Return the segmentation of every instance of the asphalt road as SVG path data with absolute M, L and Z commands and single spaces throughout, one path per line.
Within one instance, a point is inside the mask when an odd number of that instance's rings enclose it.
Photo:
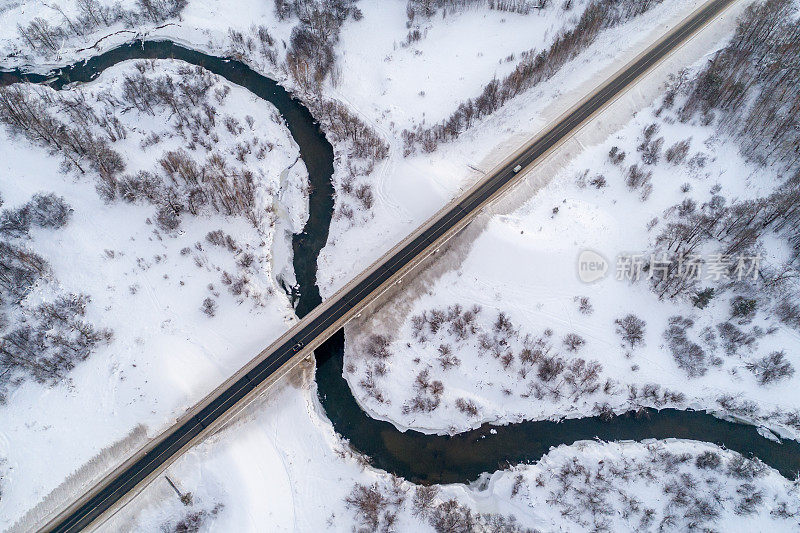
M 82 505 L 57 521 L 46 526 L 45 531 L 76 532 L 87 526 L 164 463 L 170 459 L 205 428 L 217 420 L 249 393 L 296 355 L 293 348 L 298 342 L 309 343 L 341 318 L 407 264 L 439 239 L 458 222 L 481 206 L 517 175 L 513 169 L 519 164 L 523 169 L 533 163 L 656 63 L 692 35 L 699 28 L 734 0 L 716 0 L 675 30 L 664 40 L 618 75 L 537 140 L 515 159 L 493 175 L 486 178 L 482 185 L 470 191 L 468 195 L 438 218 L 430 227 L 401 249 L 386 259 L 381 265 L 354 287 L 337 297 L 327 310 L 307 323 L 292 337 L 263 358 L 252 370 L 233 383 L 193 417 L 165 436 L 161 442 L 115 477 Z

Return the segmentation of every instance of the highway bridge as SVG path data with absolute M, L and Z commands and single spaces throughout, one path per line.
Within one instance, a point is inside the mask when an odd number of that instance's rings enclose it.
M 517 177 L 541 160 L 586 122 L 636 82 L 639 78 L 732 4 L 734 0 L 710 0 L 558 119 L 555 123 L 526 146 L 510 156 L 493 171 L 459 197 L 444 207 L 414 232 L 325 302 L 310 313 L 249 363 L 184 415 L 172 426 L 48 523 L 42 531 L 73 532 L 95 525 L 138 492 L 188 448 L 216 430 L 269 385 L 292 368 L 355 315 L 467 225 L 487 203 L 496 199 L 514 183 Z

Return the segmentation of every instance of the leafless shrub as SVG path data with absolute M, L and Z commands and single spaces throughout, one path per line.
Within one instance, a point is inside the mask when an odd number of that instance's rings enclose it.
M 800 304 L 795 303 L 787 299 L 785 299 L 776 306 L 775 311 L 780 321 L 789 326 L 800 329 Z
M 649 185 L 652 177 L 652 171 L 646 171 L 637 164 L 634 164 L 629 167 L 626 179 L 626 184 L 630 190 L 634 190 L 641 189 Z
M 607 185 L 607 180 L 602 174 L 598 174 L 589 180 L 589 185 L 593 186 L 594 188 L 599 190 Z
M 613 146 L 610 150 L 608 155 L 610 160 L 613 164 L 618 165 L 622 163 L 625 159 L 626 153 L 618 148 L 617 146 Z
M 414 491 L 414 495 L 412 501 L 412 514 L 424 519 L 429 518 L 435 508 L 435 501 L 439 491 L 438 486 L 417 486 Z
M 730 311 L 731 317 L 737 319 L 737 323 L 744 324 L 751 322 L 754 317 L 757 310 L 757 300 L 738 295 L 731 299 L 730 306 Z
M 511 494 L 512 498 L 518 494 L 523 485 L 524 481 L 524 476 L 521 474 L 517 474 L 514 479 L 514 482 L 512 486 Z
M 445 344 L 441 344 L 438 349 L 439 354 L 438 359 L 440 365 L 443 370 L 447 370 L 451 368 L 459 366 L 461 363 L 460 359 L 453 354 L 450 346 Z
M 754 373 L 760 385 L 764 385 L 788 378 L 794 375 L 794 369 L 790 362 L 786 360 L 784 351 L 774 351 L 769 354 L 757 360 L 749 362 L 746 366 L 750 371 Z
M 644 334 L 646 325 L 645 321 L 632 314 L 629 314 L 621 318 L 615 320 L 616 328 L 616 332 L 622 339 L 624 344 L 626 344 L 632 349 L 644 343 Z
M 155 217 L 158 225 L 163 231 L 171 232 L 177 229 L 180 225 L 180 218 L 174 209 L 168 206 L 163 206 L 158 209 Z
M 215 300 L 209 297 L 204 299 L 201 309 L 206 315 L 210 317 L 214 317 L 216 313 L 217 308 L 217 304 Z
M 590 315 L 593 313 L 594 309 L 588 297 L 582 297 L 577 296 L 572 300 L 579 304 L 579 310 L 582 314 L 586 315 Z
M 548 382 L 556 378 L 564 369 L 565 365 L 563 360 L 556 356 L 544 356 L 539 359 L 537 374 L 540 380 Z
M 690 139 L 677 142 L 666 150 L 666 158 L 669 163 L 676 165 L 682 164 L 685 160 L 688 154 L 690 146 Z
M 455 404 L 459 411 L 463 413 L 473 417 L 478 416 L 479 410 L 476 404 L 471 400 L 462 398 L 458 398 L 455 403 Z
M 428 324 L 429 328 L 431 334 L 436 334 L 442 326 L 446 321 L 446 315 L 444 311 L 437 309 L 433 309 L 430 313 L 428 320 Z
M 504 312 L 500 312 L 494 324 L 493 328 L 496 333 L 511 333 L 514 331 L 513 324 L 508 316 Z
M 391 342 L 388 337 L 378 334 L 371 334 L 368 339 L 365 346 L 365 353 L 370 357 L 374 359 L 388 359 L 391 355 L 389 348 Z
M 570 333 L 564 336 L 563 343 L 567 350 L 571 352 L 575 352 L 579 349 L 585 344 L 585 340 L 579 335 L 574 333 Z
M 356 516 L 358 520 L 372 531 L 378 531 L 382 516 L 389 507 L 389 502 L 380 489 L 377 483 L 368 486 L 363 484 L 357 483 L 353 488 L 345 500 L 348 507 L 357 510 Z
M 720 457 L 717 453 L 709 451 L 705 451 L 697 456 L 695 462 L 696 466 L 699 468 L 708 470 L 709 469 L 714 470 L 720 467 L 722 461 Z

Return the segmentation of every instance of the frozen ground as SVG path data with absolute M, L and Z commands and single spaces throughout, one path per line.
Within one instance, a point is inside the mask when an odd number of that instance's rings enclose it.
M 296 145 L 273 106 L 214 76 L 209 94 L 226 87 L 231 91 L 219 106 L 216 151 L 228 157 L 245 134 L 233 135 L 223 125 L 222 116 L 229 115 L 272 147 L 261 160 L 251 154 L 248 167 L 255 173 L 258 207 L 272 214 L 257 226 L 241 217 L 224 217 L 205 209 L 197 216 L 181 215 L 181 229 L 170 233 L 156 226 L 154 205 L 103 202 L 96 191 L 94 177 L 60 173 L 58 160 L 20 135 L 12 138 L 3 127 L 0 140 L 3 208 L 12 209 L 28 201 L 32 194 L 43 191 L 63 196 L 74 212 L 68 226 L 58 230 L 36 230 L 25 245 L 45 258 L 52 266 L 52 277 L 29 294 L 22 304 L 26 309 L 53 298 L 54 291 L 90 294 L 86 320 L 114 331 L 114 342 L 100 349 L 70 374 L 68 381 L 52 387 L 28 381 L 12 391 L 6 405 L 0 407 L 0 456 L 5 457 L 0 527 L 4 529 L 105 448 L 121 440 L 135 447 L 173 423 L 175 418 L 219 384 L 296 320 L 287 298 L 276 282 L 276 274 L 291 268 L 290 243 L 283 233 L 299 231 L 307 218 L 306 173 Z M 157 171 L 158 158 L 167 150 L 188 146 L 184 138 L 172 129 L 170 115 L 164 111 L 149 116 L 131 109 L 118 115 L 128 132 L 126 138 L 111 145 L 123 155 L 130 174 L 142 169 Z M 100 93 L 119 97 L 122 78 L 137 71 L 130 61 L 108 69 L 99 79 L 68 93 L 82 93 L 91 103 Z M 222 272 L 246 273 L 251 279 L 236 297 L 221 279 Z M 185 80 L 178 71 L 186 65 L 172 61 L 158 61 L 154 72 Z M 221 229 L 234 239 L 234 249 L 209 243 L 207 233 Z M 108 466 L 100 457 L 96 471 L 69 481 L 73 491 Z M 207 296 L 216 302 L 216 317 L 206 316 L 200 309 Z M 144 149 L 139 144 L 152 133 L 159 133 L 161 141 Z M 207 155 L 200 145 L 187 151 L 200 163 Z M 240 265 L 244 255 L 251 254 L 254 262 L 244 271 Z M 246 115 L 253 116 L 253 131 L 247 127 Z
M 472 524 L 470 531 L 497 531 L 500 524 L 544 531 L 583 531 L 601 523 L 613 531 L 684 530 L 690 523 L 707 525 L 726 531 L 765 529 L 788 532 L 797 527 L 797 486 L 770 469 L 714 446 L 690 441 L 652 441 L 645 443 L 605 443 L 585 441 L 551 450 L 541 461 L 488 475 L 471 486 L 459 484 L 422 488 L 365 466 L 349 452 L 319 410 L 313 386 L 304 390 L 274 389 L 261 404 L 251 406 L 241 420 L 187 453 L 166 473 L 182 493 L 192 493 L 192 506 L 185 507 L 162 476 L 101 529 L 107 531 L 177 531 L 179 525 L 194 522 L 202 531 L 258 531 L 267 523 L 272 531 L 352 531 L 355 525 L 376 531 L 390 522 L 392 531 L 441 531 L 445 524 Z
M 0 149 L 33 154 L 8 172 L 38 177 L 13 186 L 31 188 L 6 195 L 7 207 L 44 187 L 66 196 L 77 215 L 59 237 L 82 252 L 51 259 L 56 245 L 40 250 L 56 266 L 59 283 L 95 294 L 91 318 L 117 332 L 116 342 L 73 373 L 74 391 L 96 386 L 100 399 L 95 415 L 67 425 L 63 412 L 87 412 L 73 391 L 56 387 L 44 398 L 58 407 L 46 419 L 25 426 L 26 415 L 15 414 L 10 430 L 3 429 L 0 453 L 16 457 L 0 468 L 7 470 L 1 515 L 10 523 L 102 447 L 124 437 L 142 420 L 154 431 L 247 360 L 292 321 L 291 310 L 279 292 L 258 312 L 222 292 L 217 318 L 210 321 L 198 311 L 207 282 L 216 282 L 220 274 L 196 268 L 178 250 L 203 239 L 208 231 L 223 228 L 240 243 L 264 251 L 260 236 L 245 221 L 206 216 L 183 222 L 184 236 L 150 241 L 152 227 L 143 224 L 153 207 L 102 205 L 89 184 L 58 176 L 56 161 L 18 141 L 0 143 Z M 602 34 L 595 44 L 555 76 L 432 155 L 403 158 L 399 132 L 419 121 L 433 122 L 452 110 L 445 104 L 473 96 L 488 79 L 513 68 L 506 56 L 546 44 L 565 19 L 551 12 L 522 16 L 475 9 L 431 22 L 422 40 L 406 48 L 405 1 L 360 1 L 364 19 L 345 23 L 341 33 L 337 82 L 323 86 L 324 93 L 345 102 L 390 143 L 390 156 L 367 178 L 377 194 L 371 214 L 354 220 L 337 216 L 319 265 L 323 295 L 333 292 L 480 175 L 471 166 L 485 171 L 531 136 L 594 84 L 701 3 L 696 0 L 668 0 L 637 20 Z M 351 530 L 357 515 L 343 503 L 353 482 L 389 484 L 387 476 L 365 469 L 341 448 L 327 421 L 319 414 L 313 390 L 284 390 L 240 425 L 199 447 L 169 470 L 179 489 L 193 491 L 195 508 L 214 515 L 207 528 L 247 531 L 267 522 L 285 530 Z M 483 304 L 483 320 L 500 307 L 493 296 L 500 291 L 513 309 L 515 322 L 540 334 L 545 322 L 560 334 L 572 331 L 576 295 L 589 295 L 596 310 L 580 331 L 588 341 L 578 354 L 590 361 L 600 351 L 620 360 L 602 361 L 605 369 L 622 375 L 651 376 L 661 384 L 662 370 L 671 364 L 657 348 L 665 310 L 652 311 L 646 346 L 627 361 L 618 352 L 612 324 L 616 307 L 599 308 L 614 288 L 610 280 L 592 288 L 597 298 L 567 282 L 552 291 L 561 274 L 574 272 L 574 257 L 563 237 L 568 220 L 607 214 L 609 247 L 628 228 L 610 216 L 619 210 L 609 203 L 621 186 L 615 182 L 603 193 L 607 203 L 602 209 L 589 206 L 595 195 L 574 185 L 575 167 L 542 199 L 507 217 L 496 217 L 475 250 L 509 254 L 532 265 L 548 260 L 548 268 L 536 278 L 547 291 L 517 293 L 516 280 L 530 284 L 531 272 L 522 263 L 511 273 L 489 269 L 471 253 L 460 281 L 455 273 L 436 287 L 446 294 L 468 295 Z M 249 31 L 251 24 L 265 24 L 278 42 L 287 41 L 294 21 L 277 22 L 270 2 L 245 1 L 232 10 L 226 2 L 192 1 L 179 20 L 160 28 L 144 27 L 140 30 L 151 37 L 165 37 L 216 53 L 228 49 L 227 28 Z M 542 503 L 549 488 L 531 487 L 530 505 L 510 497 L 515 480 L 509 472 L 494 475 L 488 490 L 474 491 L 461 486 L 444 488 L 439 500 L 456 497 L 476 511 L 512 514 L 533 527 L 561 527 L 561 517 Z M 152 530 L 164 524 L 175 526 L 186 512 L 168 485 L 159 481 L 145 492 L 141 517 L 121 516 L 123 529 Z M 530 486 L 542 470 L 550 472 L 573 454 L 594 465 L 598 456 L 645 455 L 642 445 L 592 445 L 559 448 L 541 465 L 520 469 Z M 505 373 L 492 369 L 492 386 L 485 383 L 481 417 L 497 420 L 558 414 L 564 403 L 532 415 L 496 391 Z M 57 20 L 57 14 L 35 2 L 10 2 L 0 9 L 0 49 L 9 52 L 19 48 L 13 24 L 41 15 Z M 735 514 L 736 486 L 726 486 L 731 496 L 720 519 L 744 528 L 747 520 L 767 520 L 775 494 L 790 490 L 785 480 L 772 472 L 757 481 L 767 503 L 746 518 Z M 396 422 L 441 431 L 472 426 L 477 421 L 452 406 L 461 394 L 448 385 L 443 406 L 452 420 L 410 420 L 385 410 Z M 131 38 L 126 32 L 104 39 L 96 48 L 83 50 L 115 27 L 75 43 L 66 43 L 58 56 L 37 62 L 72 62 Z M 266 175 L 294 162 L 297 151 L 284 131 L 266 121 L 256 127 L 293 145 Z M 36 462 L 36 450 L 20 450 L 20 442 L 40 442 L 64 455 L 57 464 Z M 235 86 L 227 101 L 253 106 L 250 115 L 267 118 L 269 107 L 237 95 Z M 398 514 L 398 529 L 430 527 L 410 514 L 410 500 Z M 768 404 L 779 405 L 786 383 L 758 391 Z M 14 399 L 30 406 L 41 390 L 27 384 Z M 82 275 L 70 264 L 94 256 L 83 272 L 107 272 L 113 279 Z M 736 364 L 730 364 L 702 379 L 714 388 Z M 209 265 L 233 265 L 231 256 L 207 250 Z M 167 255 L 143 274 L 134 258 Z M 292 227 L 304 217 L 297 203 L 287 199 Z M 284 72 L 253 61 L 259 69 L 291 85 Z M 288 263 L 286 254 L 274 249 L 275 272 Z M 341 190 L 346 159 L 339 159 L 335 184 Z M 148 290 L 130 298 L 127 287 L 137 281 Z M 86 449 L 84 434 L 98 434 L 96 449 Z M 407 376 L 397 373 L 404 393 L 413 390 Z M 699 195 L 713 185 L 711 177 L 692 190 Z M 478 270 L 490 286 L 468 281 Z M 474 391 L 475 383 L 465 378 L 457 387 Z M 707 151 L 699 131 L 692 147 Z M 104 248 L 127 252 L 106 260 Z M 480 361 L 458 353 L 463 367 Z M 411 355 L 398 343 L 395 360 Z M 451 303 L 432 298 L 419 302 L 439 306 Z M 380 409 L 361 397 L 369 410 L 382 416 Z M 165 351 L 182 354 L 180 359 L 159 357 Z M 598 234 L 596 219 L 582 224 Z M 265 269 L 263 287 L 275 282 Z M 632 489 L 652 496 L 661 489 Z M 19 55 L 3 64 L 30 61 Z M 143 440 L 141 428 L 129 440 Z M 402 411 L 402 399 L 389 408 Z M 341 194 L 336 209 L 349 200 Z M 549 219 L 556 203 L 560 214 Z M 753 380 L 742 371 L 737 379 Z M 126 318 L 138 317 L 134 328 Z M 585 401 L 580 410 L 594 408 Z M 340 158 L 347 152 L 337 145 Z
M 348 166 L 348 144 L 334 146 L 339 160 L 333 182 L 337 190 L 336 212 L 326 247 L 319 256 L 319 281 L 323 297 L 333 293 L 442 206 L 533 135 L 586 92 L 698 6 L 702 0 L 666 0 L 630 22 L 601 33 L 592 46 L 545 83 L 528 92 L 463 134 L 458 142 L 442 145 L 436 153 L 403 157 L 401 132 L 418 124 L 431 125 L 452 112 L 458 103 L 477 96 L 488 81 L 511 72 L 524 51 L 546 49 L 560 30 L 574 26 L 587 2 L 573 2 L 570 10 L 564 12 L 560 2 L 550 2 L 545 10 L 534 9 L 527 15 L 492 10 L 479 6 L 415 21 L 414 28 L 420 30 L 421 39 L 409 43 L 405 0 L 364 0 L 357 4 L 364 16 L 361 20 L 348 19 L 341 29 L 334 74 L 322 84 L 322 95 L 344 103 L 351 111 L 379 133 L 389 146 L 389 157 L 365 175 L 357 162 L 353 174 L 355 186 L 366 184 L 373 188 L 374 202 L 368 211 L 345 190 L 352 179 Z M 256 25 L 264 25 L 274 39 L 279 66 L 296 19 L 278 20 L 271 3 L 245 1 L 236 11 L 215 0 L 191 1 L 178 20 L 136 27 L 138 34 L 152 39 L 167 38 L 213 53 L 227 53 L 234 49 L 228 36 L 228 29 L 240 31 L 248 38 Z M 35 2 L 11 2 L 0 15 L 7 23 L 0 25 L 0 50 L 8 54 L 3 64 L 62 64 L 89 57 L 134 37 L 114 27 L 98 30 L 82 38 L 64 41 L 56 57 L 30 57 L 15 29 L 15 22 L 27 23 L 37 15 L 55 24 L 64 19 L 57 11 Z M 245 52 L 245 59 L 258 70 L 291 87 L 297 88 L 287 71 L 255 52 Z M 74 15 L 71 4 L 64 9 L 68 15 Z M 314 94 L 301 94 L 302 98 L 315 99 Z
M 450 114 L 458 103 L 476 96 L 493 75 L 502 76 L 516 64 L 497 61 L 525 48 L 539 48 L 555 37 L 550 16 L 503 14 L 474 10 L 434 21 L 426 37 L 406 49 L 395 45 L 407 32 L 402 11 L 398 9 L 391 24 L 392 10 L 367 2 L 360 3 L 365 19 L 347 23 L 342 30 L 342 77 L 333 91 L 389 141 L 390 156 L 367 179 L 377 194 L 371 218 L 354 221 L 337 215 L 332 224 L 328 244 L 319 257 L 319 282 L 323 296 L 330 295 L 463 190 L 524 143 L 614 71 L 702 3 L 694 0 L 668 0 L 626 24 L 602 32 L 594 44 L 550 79 L 513 100 L 497 112 L 465 131 L 457 141 L 440 145 L 436 152 L 403 157 L 401 131 L 423 120 L 429 125 Z M 368 32 L 374 19 L 381 20 L 383 32 Z M 534 28 L 534 36 L 520 41 L 518 35 L 529 36 L 530 29 L 521 29 L 524 23 Z M 451 64 L 454 54 L 464 58 L 464 65 Z M 478 54 L 471 43 L 480 43 L 484 51 Z M 374 49 L 387 51 L 379 56 L 366 53 Z M 394 69 L 410 73 L 399 78 Z M 348 199 L 340 194 L 338 207 Z M 468 44 L 461 44 L 464 35 L 469 35 Z M 492 38 L 499 31 L 504 38 Z M 370 45 L 358 46 L 365 39 Z
M 679 123 L 669 110 L 657 115 L 660 99 L 605 142 L 583 151 L 528 202 L 509 213 L 485 217 L 485 229 L 472 243 L 459 245 L 465 258 L 442 259 L 446 273 L 437 278 L 425 277 L 409 291 L 421 294 L 410 303 L 389 302 L 378 314 L 349 330 L 345 375 L 361 404 L 376 417 L 426 432 L 458 432 L 485 422 L 504 423 L 528 419 L 574 417 L 653 406 L 691 407 L 722 412 L 770 427 L 783 435 L 798 439 L 796 374 L 764 385 L 747 366 L 767 354 L 783 351 L 792 368 L 800 365 L 798 332 L 774 318 L 769 297 L 758 302 L 760 309 L 748 318 L 731 317 L 733 291 L 723 292 L 702 310 L 692 305 L 691 299 L 660 300 L 645 280 L 635 284 L 617 279 L 616 258 L 623 253 L 647 253 L 667 222 L 675 220 L 678 204 L 704 206 L 716 195 L 734 202 L 765 196 L 785 177 L 776 169 L 758 167 L 742 159 L 736 141 L 718 132 L 715 124 Z M 694 319 L 689 335 L 703 345 L 709 362 L 706 374 L 687 378 L 664 335 L 671 316 Z M 638 150 L 645 127 L 656 122 L 665 149 L 688 140 L 687 157 L 673 164 L 662 157 L 657 165 L 645 165 Z M 578 278 L 578 254 L 589 249 L 608 259 L 607 277 L 589 285 Z M 761 243 L 762 269 L 776 268 L 790 255 L 788 244 L 771 236 Z M 632 347 L 621 339 L 614 322 L 631 313 L 645 322 L 642 343 Z M 630 164 L 652 172 L 652 192 L 642 201 L 642 189 L 632 190 L 626 183 Z M 728 343 L 721 334 L 726 323 L 734 322 L 744 337 Z M 627 153 L 624 163 L 613 163 L 608 155 L 613 146 Z M 571 333 L 580 336 L 580 345 L 568 346 Z

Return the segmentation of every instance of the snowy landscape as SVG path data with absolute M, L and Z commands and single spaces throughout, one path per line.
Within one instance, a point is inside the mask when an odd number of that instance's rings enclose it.
M 333 149 L 333 199 L 324 248 L 310 260 L 322 299 L 328 299 L 445 205 L 493 172 L 497 166 L 702 5 L 701 0 L 247 0 L 234 6 L 213 0 L 64 0 L 58 3 L 0 0 L 0 70 L 6 70 L 0 94 L 0 531 L 35 531 L 164 430 L 300 320 L 293 305 L 308 291 L 296 266 L 297 239 L 312 231 L 313 166 L 295 126 L 272 103 L 247 89 L 243 68 L 223 75 L 178 58 L 100 62 L 89 82 L 72 82 L 52 70 L 96 58 L 136 39 L 170 42 L 215 57 L 235 60 L 286 88 L 309 113 Z M 800 436 L 800 276 L 800 156 L 800 4 L 795 0 L 739 0 L 535 165 L 424 264 L 345 327 L 343 376 L 359 408 L 372 418 L 435 439 L 493 426 L 549 420 L 600 419 L 661 409 L 706 411 L 795 450 Z M 564 442 L 533 461 L 494 467 L 469 483 L 423 484 L 376 467 L 326 411 L 313 362 L 301 364 L 208 438 L 190 448 L 114 515 L 95 525 L 103 531 L 712 531 L 795 530 L 800 526 L 800 476 L 712 443 L 679 439 Z M 45 83 L 15 83 L 25 74 L 47 74 Z
M 395 317 L 397 306 L 385 305 L 386 316 L 359 326 L 365 333 L 354 338 L 346 356 L 348 379 L 363 405 L 378 416 L 421 431 L 450 433 L 488 423 L 620 412 L 647 407 L 693 407 L 751 419 L 794 439 L 800 437 L 800 415 L 792 378 L 798 349 L 796 286 L 797 234 L 788 228 L 797 198 L 796 167 L 768 166 L 748 160 L 740 153 L 738 140 L 723 129 L 726 122 L 691 116 L 692 96 L 684 94 L 699 75 L 696 68 L 681 73 L 662 100 L 647 109 L 601 145 L 588 149 L 522 208 L 491 218 L 460 264 L 426 287 L 404 318 Z M 664 265 L 651 264 L 675 251 L 683 227 L 693 229 L 706 216 L 721 227 L 707 232 L 726 236 L 721 248 L 705 236 L 690 245 L 700 275 L 683 286 L 657 274 Z M 579 254 L 588 249 L 611 260 L 606 278 L 587 285 L 578 275 Z M 746 235 L 741 221 L 773 206 L 788 221 L 765 235 Z M 755 258 L 760 257 L 760 277 L 753 271 Z M 644 271 L 632 272 L 638 258 Z M 692 268 L 687 246 L 685 268 Z

